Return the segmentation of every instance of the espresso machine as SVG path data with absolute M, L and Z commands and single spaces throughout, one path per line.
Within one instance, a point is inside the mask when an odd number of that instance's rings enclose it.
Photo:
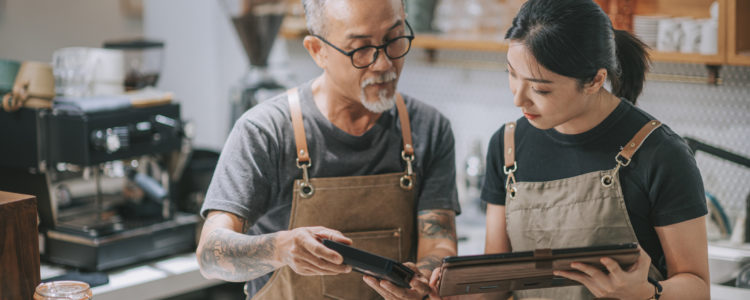
M 37 195 L 40 226 L 40 250 L 43 260 L 86 270 L 106 270 L 166 255 L 194 250 L 195 244 L 195 231 L 199 218 L 196 214 L 177 211 L 171 186 L 185 164 L 185 148 L 189 146 L 178 102 L 151 106 L 119 108 L 107 111 L 89 112 L 55 108 L 49 109 L 34 109 L 24 108 L 16 112 L 0 112 L 0 186 L 0 190 Z

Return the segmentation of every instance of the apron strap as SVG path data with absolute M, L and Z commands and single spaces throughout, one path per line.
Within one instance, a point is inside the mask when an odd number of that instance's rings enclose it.
M 657 120 L 651 120 L 640 129 L 636 134 L 623 148 L 617 155 L 617 160 L 625 166 L 629 163 L 635 153 L 650 134 L 663 124 Z M 505 125 L 504 140 L 505 152 L 504 150 L 505 169 L 510 169 L 515 168 L 515 157 L 514 134 L 516 125 L 515 122 L 510 122 Z
M 401 126 L 402 134 L 403 145 L 403 149 L 405 156 L 414 156 L 414 150 L 413 146 L 412 139 L 409 116 L 406 108 L 404 100 L 401 94 L 397 93 L 396 105 Z
M 516 182 L 514 173 L 517 169 L 517 165 L 515 159 L 515 145 L 514 138 L 516 126 L 516 122 L 509 122 L 505 124 L 504 135 L 504 157 L 505 163 L 503 167 L 503 171 L 507 178 L 506 179 L 505 187 L 510 199 L 514 199 L 518 190 L 514 186 Z
M 627 166 L 635 153 L 650 134 L 654 132 L 658 128 L 663 124 L 657 120 L 651 120 L 644 125 L 627 144 L 623 147 L 621 151 L 617 154 L 616 159 L 618 163 L 623 166 Z
M 515 171 L 515 164 L 516 166 L 515 157 L 514 134 L 515 133 L 516 123 L 514 122 L 509 122 L 505 124 L 504 135 L 504 148 L 505 146 L 504 155 L 504 159 L 505 163 L 504 168 L 507 174 L 509 169 Z
M 297 150 L 297 155 L 298 163 L 309 163 L 310 159 L 307 145 L 305 132 L 299 98 L 298 88 L 297 87 L 287 90 L 288 101 L 289 103 L 292 120 L 295 142 Z
M 295 87 L 287 91 L 288 98 L 292 120 L 295 142 L 297 150 L 297 158 L 300 163 L 306 163 L 310 162 L 309 152 L 307 147 L 306 138 L 302 115 L 298 88 Z M 405 155 L 413 158 L 414 153 L 409 116 L 403 99 L 402 95 L 398 92 L 396 104 L 402 131 L 403 149 Z

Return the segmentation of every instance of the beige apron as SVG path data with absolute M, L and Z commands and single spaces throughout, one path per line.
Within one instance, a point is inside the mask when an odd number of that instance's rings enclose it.
M 506 123 L 504 140 L 505 150 L 505 162 L 504 171 L 507 175 L 506 190 L 506 219 L 507 229 L 512 251 L 530 251 L 542 248 L 558 248 L 579 247 L 638 242 L 627 212 L 622 192 L 618 172 L 621 167 L 626 167 L 635 153 L 647 137 L 662 124 L 658 121 L 649 121 L 614 158 L 615 168 L 611 170 L 598 171 L 562 179 L 543 182 L 516 182 L 514 173 L 517 169 L 514 141 L 515 123 Z M 532 298 L 565 299 L 592 299 L 593 295 L 582 285 L 519 291 L 514 294 L 515 299 Z M 659 280 L 664 279 L 652 263 L 648 276 Z
M 322 226 L 338 230 L 353 240 L 353 246 L 402 262 L 413 261 L 416 252 L 414 183 L 416 176 L 411 168 L 414 157 L 409 119 L 403 99 L 399 94 L 397 98 L 397 107 L 402 130 L 403 147 L 402 158 L 405 162 L 406 168 L 405 172 L 377 175 L 322 178 L 308 178 L 308 169 L 312 164 L 307 147 L 299 100 L 299 95 L 296 88 L 288 91 L 288 95 L 297 151 L 297 165 L 302 171 L 302 179 L 295 180 L 289 229 L 310 226 Z M 354 272 L 347 274 L 331 276 L 302 276 L 285 266 L 275 272 L 253 299 L 382 299 L 379 295 L 363 281 L 361 274 Z

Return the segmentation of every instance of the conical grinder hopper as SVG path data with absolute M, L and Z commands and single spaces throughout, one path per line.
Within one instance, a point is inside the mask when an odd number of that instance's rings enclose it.
M 285 9 L 284 1 L 278 0 L 222 0 L 225 10 L 229 15 L 251 65 L 265 67 L 268 63 L 268 58 L 284 17 Z

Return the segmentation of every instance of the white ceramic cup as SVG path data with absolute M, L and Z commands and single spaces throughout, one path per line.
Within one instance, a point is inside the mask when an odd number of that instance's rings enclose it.
M 680 20 L 672 18 L 659 20 L 658 26 L 657 41 L 657 50 L 667 52 L 673 52 L 679 49 L 680 42 L 680 38 L 682 33 L 680 29 Z
M 709 55 L 718 53 L 718 21 L 711 19 L 701 24 L 701 36 L 699 49 L 699 53 Z
M 709 10 L 710 12 L 711 19 L 716 20 L 718 20 L 719 16 L 719 5 L 718 1 L 714 1 L 711 5 Z
M 700 41 L 702 28 L 702 20 L 682 20 L 681 25 L 682 37 L 679 50 L 684 53 L 693 53 L 698 51 L 700 45 Z
M 94 48 L 91 54 L 91 59 L 96 60 L 93 72 L 93 77 L 92 81 L 97 82 L 115 83 L 119 82 L 121 85 L 125 78 L 125 65 L 124 54 L 123 50 Z

